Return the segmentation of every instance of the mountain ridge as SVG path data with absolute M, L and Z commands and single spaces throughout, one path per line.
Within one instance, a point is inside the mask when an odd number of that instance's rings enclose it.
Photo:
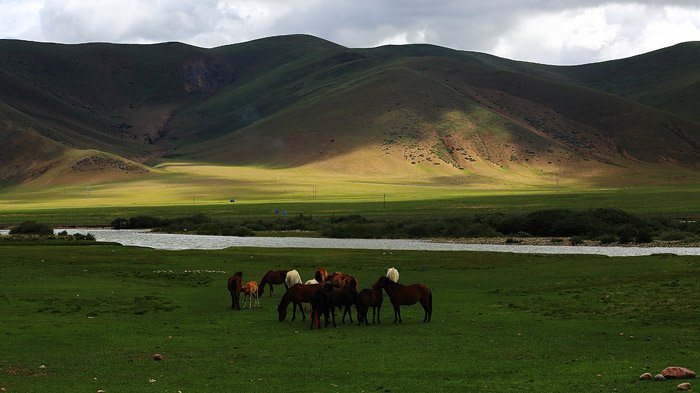
M 72 165 L 56 165 L 62 155 L 79 152 L 102 164 L 82 171 L 113 171 L 116 176 L 147 176 L 155 171 L 144 165 L 174 159 L 234 165 L 260 165 L 273 167 L 322 166 L 346 173 L 404 174 L 421 173 L 430 176 L 504 176 L 515 182 L 532 177 L 575 172 L 583 167 L 610 179 L 643 167 L 670 174 L 677 169 L 696 173 L 700 166 L 700 111 L 692 110 L 700 98 L 700 42 L 690 42 L 625 59 L 579 66 L 553 66 L 522 62 L 431 45 L 388 46 L 364 49 L 347 48 L 310 35 L 277 36 L 208 49 L 177 43 L 130 45 L 102 43 L 66 45 L 0 39 L 0 116 L 0 132 L 9 143 L 0 148 L 0 164 L 15 169 L 0 171 L 0 184 L 23 184 L 46 176 L 78 180 Z

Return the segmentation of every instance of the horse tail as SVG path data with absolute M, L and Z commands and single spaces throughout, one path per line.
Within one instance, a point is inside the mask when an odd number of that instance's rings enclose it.
M 429 302 L 428 321 L 432 320 L 431 319 L 433 307 L 433 302 L 432 291 L 430 288 L 429 293 Z

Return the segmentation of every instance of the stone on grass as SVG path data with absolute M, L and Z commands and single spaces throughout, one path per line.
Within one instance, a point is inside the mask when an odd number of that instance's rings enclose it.
M 694 378 L 696 377 L 696 373 L 688 368 L 682 367 L 668 367 L 661 371 L 661 373 L 665 378 L 670 379 L 675 379 Z
M 691 390 L 691 384 L 686 382 L 687 383 L 682 383 L 678 385 L 677 386 L 677 390 L 679 390 L 686 391 Z
M 665 381 L 666 378 L 661 374 L 658 374 L 654 376 L 654 379 L 657 381 Z
M 640 375 L 639 379 L 642 380 L 650 380 L 652 379 L 652 375 L 651 374 L 647 372 Z
M 163 359 L 163 355 L 162 355 L 158 353 L 157 353 L 153 355 L 153 360 L 158 361 L 164 360 Z

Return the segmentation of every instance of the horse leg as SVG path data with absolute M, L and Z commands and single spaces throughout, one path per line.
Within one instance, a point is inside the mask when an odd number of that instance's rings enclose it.
M 296 310 L 296 303 L 292 303 L 293 305 L 293 315 L 291 321 L 294 321 L 295 320 Z
M 305 319 L 305 312 L 303 307 L 304 303 L 299 303 L 299 308 L 302 315 L 302 321 L 306 320 Z

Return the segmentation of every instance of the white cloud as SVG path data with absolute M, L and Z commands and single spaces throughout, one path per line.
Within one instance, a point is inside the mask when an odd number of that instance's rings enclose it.
M 43 5 L 43 1 L 38 0 L 30 1 L 14 0 L 12 1 L 0 1 L 0 38 L 38 39 L 37 31 L 40 23 L 38 14 Z
M 492 51 L 495 55 L 521 60 L 559 64 L 576 64 L 584 62 L 600 61 L 630 56 L 672 45 L 681 41 L 700 40 L 700 9 L 687 9 L 670 6 L 661 7 L 636 4 L 612 4 L 578 10 L 542 13 L 521 18 L 514 27 L 500 36 Z

